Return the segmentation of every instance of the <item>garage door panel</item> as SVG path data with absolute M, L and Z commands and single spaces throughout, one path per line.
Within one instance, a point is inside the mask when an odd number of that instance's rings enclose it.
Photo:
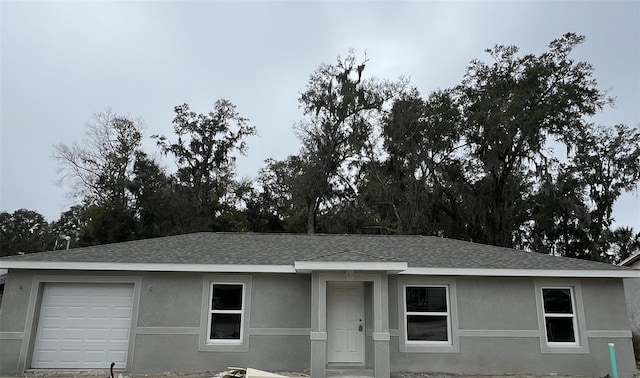
M 101 364 L 102 362 L 103 361 L 107 360 L 108 362 L 108 354 L 101 350 L 86 350 L 84 353 L 84 357 L 83 359 L 85 364 Z
M 51 341 L 59 341 L 61 335 L 61 331 L 60 327 L 54 327 L 56 328 L 48 327 L 40 329 L 40 340 L 44 342 Z
M 73 343 L 74 342 L 82 342 L 84 338 L 84 333 L 82 328 L 70 328 L 66 327 L 68 328 L 63 328 L 64 336 L 64 341 L 67 342 Z
M 131 317 L 131 309 L 129 306 L 128 308 L 122 307 L 117 307 L 109 310 L 108 315 L 110 319 L 130 319 Z
M 45 306 L 47 307 L 43 307 L 42 311 L 44 315 L 51 319 L 56 318 L 62 318 L 62 317 L 65 313 L 67 311 L 65 307 L 59 306 Z
M 69 349 L 63 348 L 60 352 L 60 362 L 63 363 L 76 363 L 82 355 L 83 351 L 76 348 L 73 348 Z
M 35 354 L 34 355 L 34 362 L 37 361 L 43 363 L 54 362 L 55 360 L 56 352 L 58 352 L 54 349 L 47 350 L 47 349 L 42 348 Z
M 110 361 L 118 361 L 126 359 L 126 353 L 122 352 L 109 352 L 108 355 L 107 360 Z
M 112 361 L 121 366 L 126 364 L 129 341 L 132 312 L 133 294 L 133 284 L 71 284 L 51 283 L 45 285 L 39 322 L 34 349 L 32 368 L 104 368 Z
M 97 329 L 93 329 L 89 328 L 91 329 L 87 329 L 86 336 L 86 340 L 89 342 L 96 342 L 96 341 L 100 342 L 100 341 L 108 339 L 108 333 L 106 328 Z
M 110 339 L 114 342 L 128 342 L 129 338 L 129 333 L 130 335 L 129 329 L 113 329 L 111 330 Z

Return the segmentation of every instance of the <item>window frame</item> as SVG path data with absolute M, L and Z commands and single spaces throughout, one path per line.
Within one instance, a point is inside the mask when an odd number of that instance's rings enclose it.
M 244 336 L 244 325 L 245 317 L 244 313 L 246 296 L 245 297 L 246 287 L 245 282 L 237 283 L 211 281 L 210 283 L 208 307 L 207 329 L 206 336 L 206 344 L 242 344 Z M 240 330 L 238 339 L 211 339 L 211 331 L 213 319 L 213 314 L 240 314 Z M 241 306 L 240 310 L 217 310 L 212 308 L 214 288 L 217 285 L 238 286 L 242 286 L 241 301 Z
M 213 352 L 247 352 L 249 349 L 249 331 L 251 307 L 252 276 L 248 275 L 225 274 L 206 274 L 203 276 L 202 289 L 202 301 L 200 323 L 200 328 L 198 340 L 198 351 Z M 210 339 L 211 329 L 212 314 L 217 313 L 241 313 L 240 339 Z M 214 285 L 242 285 L 242 306 L 241 310 L 213 310 L 212 307 Z
M 447 277 L 438 278 L 414 276 L 398 276 L 397 286 L 398 334 L 399 348 L 400 352 L 409 353 L 460 353 L 456 282 L 455 278 Z M 430 341 L 408 340 L 407 321 L 406 287 L 445 287 L 447 295 L 447 341 Z M 444 312 L 440 312 L 435 316 L 442 316 Z
M 545 328 L 544 329 L 544 335 L 546 344 L 552 347 L 555 346 L 579 346 L 579 333 L 580 335 L 576 314 L 576 307 L 574 290 L 572 286 L 550 286 L 544 285 L 540 287 L 542 302 L 542 308 Z M 572 313 L 550 313 L 546 312 L 545 307 L 544 294 L 545 290 L 566 290 L 569 289 Z M 557 341 L 550 341 L 548 337 L 547 318 L 571 318 L 573 327 L 573 335 L 574 341 L 563 342 Z
M 451 345 L 451 323 L 449 286 L 445 284 L 433 284 L 429 285 L 425 284 L 419 285 L 404 284 L 403 287 L 403 297 L 404 327 L 404 336 L 406 344 L 427 345 L 436 345 L 440 346 L 445 345 Z M 407 306 L 407 288 L 444 288 L 445 290 L 446 312 L 436 312 L 432 311 L 426 312 L 408 311 Z M 435 317 L 436 316 L 440 317 L 445 316 L 447 324 L 447 340 L 410 340 L 409 337 L 408 327 L 409 323 L 408 317 L 411 316 Z
M 565 354 L 589 354 L 588 338 L 586 336 L 585 316 L 580 282 L 576 280 L 559 280 L 539 279 L 535 281 L 535 291 L 536 303 L 538 314 L 538 323 L 541 352 L 545 354 L 552 354 L 556 353 Z M 569 289 L 571 295 L 572 315 L 553 313 L 546 313 L 544 306 L 544 289 Z M 548 340 L 546 321 L 547 317 L 564 318 L 572 317 L 572 322 L 574 330 L 574 342 L 554 342 Z

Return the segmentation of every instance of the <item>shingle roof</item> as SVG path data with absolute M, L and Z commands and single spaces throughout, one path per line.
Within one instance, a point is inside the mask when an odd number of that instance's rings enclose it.
M 431 236 L 408 236 L 301 234 L 225 233 L 203 232 L 64 250 L 4 257 L 0 259 L 0 267 L 7 262 L 59 262 L 127 264 L 171 264 L 292 265 L 297 261 L 336 262 L 406 262 L 409 268 L 488 269 L 579 270 L 617 270 L 626 269 L 603 263 L 554 256 Z

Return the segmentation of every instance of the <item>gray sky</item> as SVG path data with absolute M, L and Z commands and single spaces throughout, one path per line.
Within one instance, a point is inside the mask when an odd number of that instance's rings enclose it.
M 159 152 L 148 136 L 157 133 L 172 137 L 173 106 L 187 102 L 195 112 L 208 113 L 216 99 L 227 98 L 257 127 L 260 136 L 250 138 L 248 157 L 240 157 L 237 170 L 242 177 L 254 177 L 266 157 L 280 159 L 297 152 L 300 146 L 292 131 L 292 124 L 303 117 L 296 101 L 310 74 L 321 62 L 333 63 L 337 55 L 345 55 L 351 46 L 360 54 L 368 52 L 367 75 L 393 79 L 406 74 L 423 95 L 459 83 L 470 59 L 487 57 L 483 50 L 496 44 L 517 44 L 523 53 L 542 53 L 552 40 L 569 31 L 586 35 L 587 41 L 574 51 L 574 59 L 592 62 L 600 88 L 609 90 L 618 99 L 615 108 L 608 108 L 594 119 L 598 124 L 611 125 L 621 123 L 640 128 L 640 1 L 494 2 L 220 2 L 216 1 L 112 2 L 47 2 L 1 1 L 0 8 L 1 67 L 0 110 L 0 210 L 13 212 L 21 207 L 37 211 L 53 221 L 73 203 L 64 195 L 69 189 L 57 186 L 56 162 L 51 158 L 53 144 L 81 139 L 93 113 L 109 107 L 114 111 L 145 119 L 146 126 L 145 151 L 153 155 Z M 640 199 L 637 192 L 623 196 L 613 209 L 618 225 L 629 225 L 640 231 Z M 171 172 L 175 167 L 167 160 L 166 166 Z

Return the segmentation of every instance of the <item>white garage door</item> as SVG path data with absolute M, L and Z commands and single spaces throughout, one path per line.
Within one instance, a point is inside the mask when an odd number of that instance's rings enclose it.
M 127 356 L 132 313 L 133 291 L 133 284 L 88 284 L 46 283 L 44 289 L 40 315 L 34 348 L 32 368 L 108 368 L 110 362 L 114 362 L 121 368 L 125 368 Z

